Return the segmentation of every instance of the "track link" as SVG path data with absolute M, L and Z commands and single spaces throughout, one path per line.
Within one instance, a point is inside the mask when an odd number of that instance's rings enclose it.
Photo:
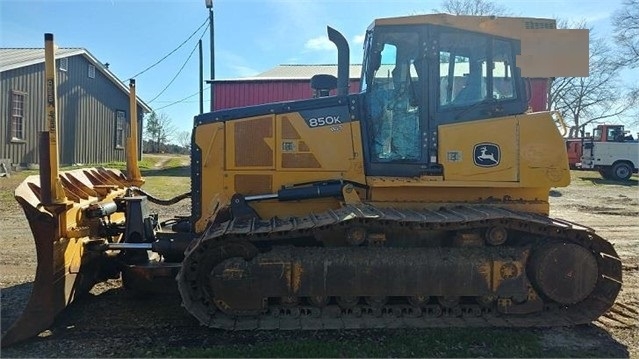
M 595 234 L 593 230 L 567 221 L 490 206 L 467 206 L 443 207 L 437 210 L 416 210 L 376 207 L 369 204 L 355 204 L 318 214 L 283 219 L 275 217 L 269 220 L 249 219 L 232 221 L 211 225 L 199 239 L 193 242 L 188 250 L 177 280 L 185 308 L 205 326 L 230 330 L 257 329 L 345 329 L 352 328 L 449 327 L 453 326 L 484 327 L 490 326 L 509 327 L 560 326 L 589 323 L 605 313 L 612 306 L 621 287 L 621 263 L 611 244 Z M 572 305 L 560 305 L 545 298 L 540 311 L 527 314 L 505 314 L 495 303 L 490 306 L 463 303 L 450 309 L 437 304 L 414 306 L 399 301 L 376 307 L 359 303 L 348 310 L 331 303 L 322 307 L 306 305 L 302 302 L 293 306 L 284 306 L 271 302 L 262 311 L 230 314 L 219 310 L 217 305 L 209 299 L 213 297 L 206 283 L 214 266 L 229 258 L 240 257 L 248 260 L 258 254 L 254 246 L 264 242 L 277 245 L 278 242 L 290 243 L 291 239 L 306 237 L 340 227 L 355 226 L 430 230 L 463 231 L 498 226 L 547 241 L 561 241 L 577 244 L 595 254 L 599 273 L 593 291 L 584 299 Z

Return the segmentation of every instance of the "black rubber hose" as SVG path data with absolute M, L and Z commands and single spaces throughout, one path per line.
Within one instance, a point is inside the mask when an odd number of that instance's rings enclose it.
M 156 204 L 166 206 L 172 205 L 177 203 L 187 198 L 191 198 L 191 192 L 184 193 L 173 198 L 167 200 L 159 199 L 146 192 L 140 188 L 136 187 L 131 187 L 131 190 L 147 197 L 150 202 Z

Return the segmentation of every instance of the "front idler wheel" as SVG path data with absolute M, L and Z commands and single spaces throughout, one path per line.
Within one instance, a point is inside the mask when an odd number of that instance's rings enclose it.
M 599 276 L 597 259 L 590 250 L 574 243 L 566 243 L 562 242 L 556 243 L 551 242 L 545 244 L 533 252 L 528 268 L 528 272 L 535 287 L 542 295 L 560 304 L 567 305 L 578 303 L 587 298 L 595 287 Z

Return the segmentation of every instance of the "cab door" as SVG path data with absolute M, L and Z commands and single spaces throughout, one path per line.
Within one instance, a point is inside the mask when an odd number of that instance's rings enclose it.
M 366 42 L 366 61 L 361 84 L 364 101 L 364 124 L 363 129 L 367 171 L 368 176 L 418 176 L 438 171 L 435 158 L 429 155 L 428 136 L 430 130 L 426 121 L 428 100 L 427 62 L 425 60 L 426 27 L 410 26 L 390 26 L 376 29 L 375 33 L 369 32 Z

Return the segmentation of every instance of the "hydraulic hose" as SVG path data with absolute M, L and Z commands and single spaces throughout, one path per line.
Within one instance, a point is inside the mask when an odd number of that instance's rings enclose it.
M 150 202 L 158 205 L 167 206 L 175 204 L 187 198 L 191 198 L 191 192 L 187 192 L 179 195 L 173 198 L 167 200 L 161 199 L 155 197 L 138 187 L 131 187 L 130 189 L 134 192 L 141 194 L 147 197 Z

